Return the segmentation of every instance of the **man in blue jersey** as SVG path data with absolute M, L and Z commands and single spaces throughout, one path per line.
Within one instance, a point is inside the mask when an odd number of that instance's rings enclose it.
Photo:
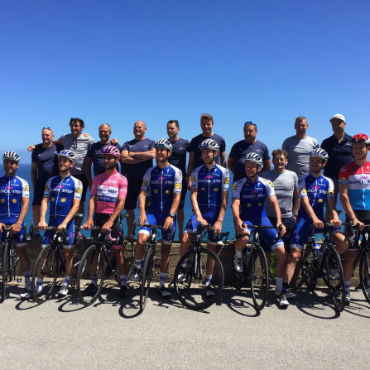
M 26 293 L 22 294 L 22 298 L 29 298 L 31 294 L 30 263 L 26 248 L 26 241 L 24 233 L 24 222 L 29 206 L 29 185 L 25 180 L 17 176 L 16 173 L 19 166 L 20 157 L 16 152 L 12 151 L 4 152 L 3 159 L 3 167 L 5 172 L 4 176 L 0 177 L 0 240 L 2 240 L 2 235 L 3 229 L 7 226 L 11 226 L 11 231 L 15 239 L 17 251 L 21 264 L 25 279 Z
M 64 247 L 64 253 L 66 261 L 66 275 L 65 280 L 58 294 L 60 297 L 64 297 L 68 294 L 73 261 L 73 254 L 72 245 L 75 229 L 74 217 L 78 210 L 80 205 L 80 201 L 83 190 L 82 182 L 69 174 L 74 165 L 74 152 L 67 150 L 62 150 L 58 155 L 59 159 L 58 163 L 59 169 L 59 175 L 49 178 L 45 186 L 44 196 L 41 205 L 39 228 L 44 231 L 49 225 L 57 227 L 58 231 L 66 230 L 66 235 Z M 47 229 L 44 235 L 41 247 L 44 248 L 49 245 L 54 232 Z M 41 271 L 37 271 L 37 275 L 36 294 L 41 294 L 43 282 Z M 49 223 L 46 222 L 46 214 L 48 207 L 48 201 L 50 201 L 50 206 Z
M 194 169 L 191 175 L 191 203 L 193 207 L 193 214 L 187 224 L 185 233 L 181 241 L 181 254 L 183 255 L 189 250 L 193 235 L 196 231 L 199 224 L 206 225 L 210 224 L 215 229 L 208 232 L 208 241 L 207 245 L 210 250 L 215 251 L 219 240 L 218 236 L 222 230 L 222 225 L 226 210 L 228 189 L 229 185 L 229 173 L 227 169 L 217 164 L 216 160 L 221 146 L 213 139 L 206 139 L 200 145 L 202 159 L 204 164 Z M 211 285 L 212 276 L 214 267 L 211 263 L 207 263 L 206 270 L 205 293 L 207 297 L 214 295 Z
M 265 202 L 269 199 L 276 221 L 276 227 L 282 237 L 285 233 L 286 229 L 282 221 L 281 214 L 277 198 L 275 194 L 273 183 L 269 180 L 259 177 L 259 173 L 262 167 L 263 159 L 258 153 L 250 152 L 245 155 L 243 160 L 244 164 L 246 177 L 244 177 L 233 184 L 232 200 L 232 208 L 236 233 L 234 267 L 236 272 L 239 273 L 243 271 L 242 252 L 249 240 L 250 232 L 248 225 L 273 226 L 270 221 L 265 212 Z M 260 231 L 261 239 L 268 248 L 270 252 L 274 252 L 277 256 L 276 265 L 276 277 L 282 279 L 284 275 L 284 270 L 286 259 L 286 254 L 283 240 L 280 238 L 276 229 L 263 229 Z M 281 293 L 278 300 L 279 308 L 286 308 L 288 305 L 285 295 Z
M 332 180 L 322 175 L 322 171 L 326 164 L 329 157 L 326 151 L 321 148 L 316 148 L 310 153 L 309 166 L 309 173 L 305 175 L 300 179 L 299 188 L 301 203 L 297 218 L 296 225 L 292 236 L 289 256 L 287 261 L 286 274 L 283 285 L 283 291 L 286 291 L 293 275 L 296 265 L 300 258 L 303 247 L 306 242 L 309 235 L 312 223 L 318 229 L 322 229 L 325 223 L 324 210 L 325 203 L 327 203 L 327 216 L 329 222 L 335 225 L 332 231 L 332 235 L 333 241 L 339 254 L 342 254 L 348 247 L 344 236 L 340 231 L 341 222 L 338 216 L 336 209 L 334 194 L 334 185 Z
M 158 289 L 159 294 L 163 297 L 169 297 L 170 293 L 165 287 L 165 282 L 168 275 L 169 259 L 170 250 L 175 233 L 176 225 L 175 215 L 180 202 L 181 193 L 182 175 L 180 170 L 169 163 L 169 158 L 172 152 L 172 145 L 170 141 L 166 139 L 160 139 L 155 144 L 157 166 L 151 167 L 145 172 L 139 197 L 139 207 L 140 211 L 139 224 L 162 225 L 162 242 L 161 253 L 160 276 L 160 283 Z M 150 235 L 151 229 L 145 227 L 141 227 L 138 234 L 138 239 L 135 248 L 135 267 L 131 277 L 133 281 L 138 281 L 140 276 L 140 271 L 142 266 L 144 253 L 144 246 Z M 151 201 L 147 214 L 145 210 L 146 197 L 149 187 L 151 194 Z

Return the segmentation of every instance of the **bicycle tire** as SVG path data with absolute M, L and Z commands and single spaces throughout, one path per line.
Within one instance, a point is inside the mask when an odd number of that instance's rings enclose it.
M 153 277 L 154 254 L 151 248 L 149 247 L 145 255 L 144 260 L 141 279 L 140 284 L 140 297 L 139 302 L 140 308 L 140 312 L 143 312 L 145 308 L 150 288 L 151 281 Z
M 95 302 L 100 295 L 103 286 L 105 275 L 105 264 L 106 266 L 103 250 L 96 245 L 92 245 L 88 247 L 82 256 L 78 267 L 77 280 L 76 284 L 77 286 L 77 293 L 79 302 L 86 306 L 88 306 Z M 92 291 L 87 290 L 90 284 L 90 278 L 95 275 L 97 279 L 96 290 Z M 96 265 L 94 268 L 93 263 L 96 256 Z
M 262 247 L 258 245 L 253 248 L 249 261 L 247 268 L 253 302 L 256 311 L 261 311 L 265 306 L 268 298 L 269 282 L 269 272 L 267 266 L 267 262 L 265 253 Z
M 0 295 L 0 302 L 4 301 L 6 297 L 6 290 L 8 277 L 9 265 L 9 243 L 5 242 L 3 245 L 2 266 L 1 280 Z
M 369 249 L 365 249 L 361 251 L 360 260 L 359 270 L 360 284 L 365 298 L 368 303 L 370 304 L 370 251 Z
M 339 313 L 339 312 L 343 311 L 345 304 L 345 287 L 343 269 L 340 257 L 333 245 L 329 245 L 325 253 L 322 273 L 323 279 L 329 289 L 329 294 L 332 300 L 334 307 L 335 311 Z
M 310 276 L 313 272 L 313 267 L 312 262 L 314 258 L 312 247 L 306 245 L 297 264 L 292 278 L 290 284 L 290 288 L 294 290 L 299 290 L 304 284 L 309 290 L 313 291 L 315 288 L 317 279 Z
M 35 263 L 33 270 L 32 277 L 32 292 L 33 300 L 38 303 L 42 303 L 51 297 L 52 293 L 55 288 L 59 271 L 59 263 L 60 265 L 59 256 L 57 250 L 52 248 L 51 246 L 47 246 L 40 251 Z M 43 279 L 43 287 L 42 294 L 38 294 L 36 291 L 37 276 L 39 270 Z
M 174 285 L 177 296 L 183 305 L 190 309 L 198 311 L 206 309 L 214 303 L 220 300 L 222 290 L 224 283 L 224 271 L 221 263 L 218 257 L 214 252 L 204 248 L 201 248 L 196 251 L 192 250 L 186 253 L 179 261 L 176 267 L 174 277 Z M 206 297 L 203 282 L 206 275 L 206 261 L 210 259 L 212 259 L 214 263 L 214 268 L 210 286 L 214 296 Z M 182 275 L 184 276 L 184 280 L 180 280 Z

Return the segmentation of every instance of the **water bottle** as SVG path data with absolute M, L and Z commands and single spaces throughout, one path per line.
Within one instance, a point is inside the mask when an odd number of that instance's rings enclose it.
M 315 255 L 318 256 L 320 254 L 321 250 L 321 245 L 316 242 L 315 242 L 313 246 L 313 250 Z

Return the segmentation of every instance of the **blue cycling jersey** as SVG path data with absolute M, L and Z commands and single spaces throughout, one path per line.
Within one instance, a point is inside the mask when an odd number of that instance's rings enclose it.
M 275 196 L 274 186 L 271 181 L 257 176 L 256 180 L 253 183 L 247 176 L 237 181 L 233 184 L 232 199 L 240 199 L 240 218 L 243 220 L 255 220 L 259 223 L 262 216 L 266 216 L 264 207 L 265 205 L 266 197 Z
M 49 198 L 50 202 L 50 217 L 61 217 L 63 218 L 67 216 L 73 205 L 74 199 L 81 199 L 81 196 L 83 188 L 81 181 L 71 175 L 62 179 L 59 175 L 49 178 L 45 186 L 44 198 Z
M 197 190 L 197 200 L 200 211 L 204 218 L 204 214 L 210 212 L 217 212 L 220 210 L 222 199 L 222 192 L 227 191 L 229 187 L 229 173 L 227 169 L 217 164 L 209 170 L 206 165 L 200 166 L 193 170 L 191 177 L 192 184 L 190 189 Z
M 334 198 L 334 185 L 332 180 L 322 175 L 316 178 L 310 174 L 308 174 L 301 177 L 299 184 L 300 198 L 308 197 L 310 204 L 314 211 L 316 215 L 320 220 L 324 220 L 324 205 L 327 198 Z M 307 219 L 309 217 L 303 206 L 302 202 L 298 214 L 298 218 L 303 217 Z
M 16 222 L 18 218 L 21 211 L 22 202 L 22 198 L 29 198 L 29 186 L 27 181 L 17 176 L 10 177 L 4 176 L 0 178 L 0 221 L 8 224 Z
M 149 187 L 151 194 L 151 203 L 148 212 L 156 215 L 159 213 L 168 215 L 172 205 L 174 193 L 181 193 L 182 183 L 182 173 L 178 168 L 172 165 L 168 165 L 167 167 L 163 168 L 156 166 L 149 168 L 144 175 L 141 189 L 147 192 Z

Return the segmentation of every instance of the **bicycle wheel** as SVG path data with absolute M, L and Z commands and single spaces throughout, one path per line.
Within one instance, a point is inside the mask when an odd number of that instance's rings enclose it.
M 194 251 L 192 250 L 188 252 L 181 258 L 176 267 L 174 277 L 174 284 L 177 295 L 182 304 L 188 308 L 194 310 L 204 310 L 220 299 L 221 294 L 224 282 L 224 271 L 221 263 L 218 257 L 214 252 L 204 248 L 199 249 L 201 250 Z M 204 285 L 206 274 L 206 268 L 207 262 L 214 265 L 214 267 L 211 281 L 208 287 Z
M 255 246 L 252 251 L 252 255 L 250 257 L 247 269 L 248 273 L 248 279 L 250 283 L 254 307 L 258 311 L 262 310 L 265 306 L 267 301 L 268 296 L 269 282 L 269 272 L 268 272 L 266 256 L 262 247 L 260 246 Z
M 91 245 L 84 253 L 78 266 L 77 281 L 77 292 L 79 301 L 86 306 L 91 305 L 99 296 L 103 287 L 105 272 L 105 261 L 104 254 L 101 248 L 95 245 Z M 90 282 L 95 279 L 96 285 Z
M 359 275 L 360 279 L 360 284 L 363 291 L 364 296 L 368 303 L 370 303 L 370 254 L 369 250 L 366 250 L 366 249 L 361 252 L 360 261 Z
M 4 302 L 6 295 L 6 289 L 8 277 L 9 267 L 9 243 L 5 242 L 3 245 L 2 264 L 1 278 L 0 295 L 0 302 Z
M 150 247 L 146 253 L 144 259 L 143 267 L 140 286 L 140 311 L 143 312 L 145 308 L 146 305 L 149 292 L 151 281 L 153 277 L 153 272 L 154 254 Z
M 34 266 L 32 277 L 32 291 L 33 299 L 38 303 L 42 303 L 46 300 L 50 298 L 56 285 L 57 277 L 58 277 L 60 261 L 59 260 L 59 256 L 57 250 L 52 248 L 51 246 L 47 246 L 41 250 L 37 258 L 36 262 Z M 37 284 L 37 277 L 38 273 L 41 274 L 43 281 L 43 287 L 41 292 L 37 292 L 36 286 Z
M 314 259 L 312 247 L 308 245 L 306 245 L 297 264 L 292 278 L 290 284 L 290 288 L 294 290 L 300 289 L 304 285 L 306 285 L 308 289 L 312 291 L 315 289 L 317 280 L 316 277 L 312 276 L 314 272 L 313 263 Z
M 340 312 L 344 309 L 345 303 L 345 288 L 343 270 L 340 257 L 338 253 L 333 246 L 329 245 L 326 251 L 324 258 L 325 258 L 322 273 L 323 279 L 329 289 L 329 293 L 333 302 L 334 306 L 336 312 Z

